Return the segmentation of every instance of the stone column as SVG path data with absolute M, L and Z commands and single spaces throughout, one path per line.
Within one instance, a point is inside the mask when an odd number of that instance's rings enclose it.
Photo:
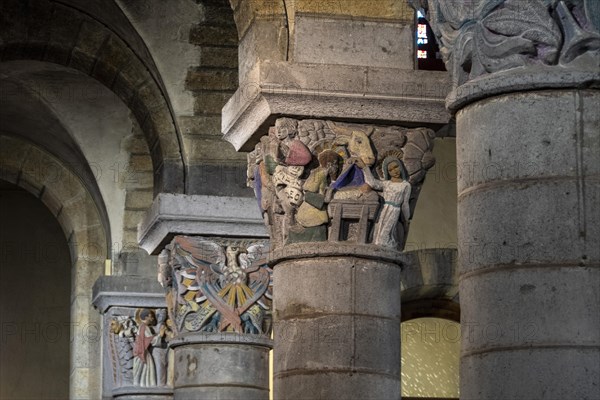
M 271 239 L 269 263 L 274 268 L 274 339 L 276 344 L 274 356 L 274 399 L 400 399 L 400 272 L 403 262 L 402 250 L 412 212 L 426 171 L 435 163 L 432 155 L 433 131 L 423 128 L 413 129 L 340 123 L 320 120 L 299 120 L 281 117 L 249 155 L 248 184 L 253 187 Z
M 168 289 L 166 299 L 170 316 L 174 322 L 175 338 L 169 343 L 174 352 L 174 399 L 200 398 L 205 399 L 248 399 L 267 400 L 269 396 L 269 352 L 273 346 L 270 337 L 272 324 L 271 307 L 272 289 L 271 270 L 266 263 L 266 253 L 268 249 L 266 242 L 254 242 L 246 240 L 176 236 L 159 257 L 160 270 L 158 279 Z
M 463 336 L 461 356 L 461 399 L 509 399 L 600 398 L 600 245 L 600 120 L 599 2 L 593 0 L 551 1 L 479 1 L 478 7 L 456 6 L 455 1 L 429 0 L 429 17 L 441 43 L 448 67 L 453 76 L 454 89 L 446 101 L 450 110 L 456 112 L 457 125 L 458 197 L 458 220 L 461 314 Z

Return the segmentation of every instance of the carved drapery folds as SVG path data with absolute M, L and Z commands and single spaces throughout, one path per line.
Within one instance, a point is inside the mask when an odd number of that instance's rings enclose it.
M 108 321 L 109 325 L 109 333 L 108 342 L 113 374 L 113 383 L 115 388 L 130 387 L 167 387 L 168 356 L 168 341 L 173 337 L 172 322 L 169 320 L 165 309 L 150 309 L 146 308 L 130 309 L 117 309 Z
M 221 332 L 234 332 L 240 334 L 252 334 L 270 337 L 272 316 L 271 311 L 272 288 L 271 271 L 266 262 L 266 255 L 269 251 L 267 242 L 261 242 L 230 239 L 206 239 L 198 237 L 177 236 L 159 256 L 159 281 L 166 290 L 166 298 L 169 315 L 173 319 L 176 334 L 196 332 L 214 333 Z
M 414 7 L 426 9 L 428 19 L 436 36 L 448 70 L 452 76 L 455 92 L 458 87 L 480 77 L 521 67 L 521 73 L 531 72 L 528 67 L 535 68 L 540 74 L 548 74 L 548 68 L 563 68 L 584 71 L 597 72 L 599 67 L 600 33 L 600 2 L 595 0 L 410 0 Z M 467 96 L 467 93 L 455 93 L 449 98 Z
M 432 154 L 434 132 L 426 128 L 411 129 L 392 126 L 375 126 L 351 124 L 320 120 L 299 120 L 281 117 L 248 156 L 248 185 L 254 189 L 265 223 L 269 229 L 272 249 L 280 248 L 288 244 L 308 242 L 343 241 L 383 246 L 401 251 L 408 231 L 408 222 L 413 211 L 427 170 L 436 163 Z

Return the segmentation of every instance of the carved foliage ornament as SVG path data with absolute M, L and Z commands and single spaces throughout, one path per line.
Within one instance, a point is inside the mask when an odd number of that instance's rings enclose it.
M 175 322 L 176 331 L 180 333 L 189 332 L 234 332 L 242 334 L 256 334 L 269 336 L 271 329 L 271 309 L 272 289 L 271 270 L 265 261 L 269 245 L 265 242 L 250 242 L 238 240 L 210 240 L 194 237 L 177 236 L 159 257 L 159 281 L 167 290 L 167 307 Z
M 413 129 L 340 123 L 320 120 L 297 120 L 289 118 L 280 118 L 248 156 L 248 184 L 254 190 L 266 224 L 270 231 L 272 249 L 293 243 L 328 241 L 351 241 L 361 244 L 373 244 L 400 250 L 404 244 L 411 212 L 414 208 L 426 172 L 435 162 L 432 152 L 434 132 L 426 128 Z
M 426 9 L 428 19 L 437 38 L 448 70 L 451 72 L 455 88 L 468 81 L 483 75 L 523 66 L 534 65 L 568 65 L 580 57 L 586 55 L 590 66 L 598 68 L 598 51 L 600 47 L 600 1 L 596 0 L 410 0 L 414 7 Z

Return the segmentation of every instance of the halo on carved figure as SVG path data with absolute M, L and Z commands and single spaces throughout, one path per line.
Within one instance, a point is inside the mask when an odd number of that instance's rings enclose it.
M 398 163 L 399 167 L 400 166 L 402 178 L 403 180 L 408 181 L 408 174 L 405 167 L 403 163 L 399 158 L 392 156 L 388 156 L 384 158 L 382 165 L 383 175 L 385 180 L 389 180 L 392 178 L 391 177 L 389 173 L 389 165 L 393 163 Z
M 402 165 L 401 166 L 403 177 L 406 181 L 408 174 L 406 168 L 403 162 L 404 153 L 400 150 L 391 150 L 384 153 L 380 158 L 377 164 L 376 169 L 377 173 L 381 179 L 390 179 L 384 174 L 384 170 L 383 166 L 387 158 L 394 158 L 400 161 Z

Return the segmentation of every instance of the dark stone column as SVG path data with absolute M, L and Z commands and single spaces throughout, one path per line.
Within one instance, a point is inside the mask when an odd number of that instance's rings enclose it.
M 600 44 L 598 2 L 593 0 L 553 1 L 466 1 L 422 0 L 446 58 L 446 65 L 453 76 L 454 88 L 447 100 L 448 109 L 457 113 L 458 225 L 462 338 L 461 363 L 461 399 L 513 399 L 598 398 L 600 394 L 600 224 L 600 201 L 600 90 Z

